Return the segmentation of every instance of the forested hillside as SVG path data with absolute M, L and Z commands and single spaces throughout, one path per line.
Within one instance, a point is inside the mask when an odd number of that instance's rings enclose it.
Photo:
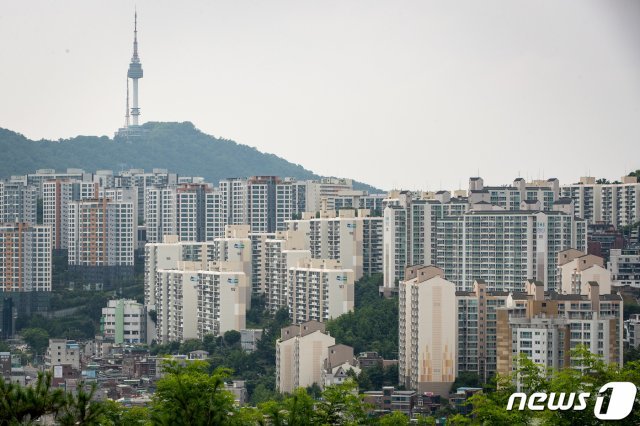
M 141 137 L 128 139 L 91 136 L 79 136 L 69 139 L 32 141 L 20 134 L 0 128 L 0 178 L 33 172 L 37 169 L 50 168 L 60 170 L 76 168 L 92 171 L 99 169 L 111 169 L 115 171 L 128 168 L 165 168 L 183 175 L 204 177 L 208 181 L 215 183 L 224 178 L 264 175 L 288 176 L 303 179 L 312 179 L 320 177 L 300 165 L 291 163 L 275 155 L 261 152 L 254 148 L 230 140 L 217 138 L 201 132 L 191 122 L 177 123 L 148 122 L 143 125 L 144 132 Z M 354 187 L 374 191 L 376 189 L 364 184 L 354 183 Z

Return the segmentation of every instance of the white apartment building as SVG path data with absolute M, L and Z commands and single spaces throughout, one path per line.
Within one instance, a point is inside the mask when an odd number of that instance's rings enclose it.
M 587 294 L 589 290 L 588 282 L 598 282 L 601 294 L 610 294 L 612 282 L 610 271 L 604 268 L 604 259 L 594 255 L 590 255 L 574 249 L 569 249 L 559 253 L 558 258 L 560 285 L 558 289 L 558 293 L 571 294 Z
M 584 219 L 590 224 L 596 223 L 602 221 L 602 208 L 601 199 L 602 193 L 601 189 L 602 185 L 596 183 L 595 177 L 581 177 L 579 183 L 561 186 L 561 192 L 562 196 L 570 198 L 574 200 L 574 215 Z
M 266 241 L 276 239 L 276 233 L 250 233 L 249 238 L 251 241 L 252 257 L 251 261 L 252 267 L 252 294 L 264 294 L 266 291 L 266 264 L 267 254 L 265 245 Z
M 155 305 L 157 316 L 157 336 L 159 342 L 182 341 L 191 338 L 203 339 L 206 334 L 220 335 L 227 331 L 244 329 L 246 322 L 246 301 L 249 288 L 245 272 L 228 270 L 224 262 L 218 263 L 210 262 L 205 271 L 201 268 L 201 262 L 180 262 L 177 269 L 158 269 L 157 274 L 155 292 Z
M 640 288 L 640 249 L 612 249 L 610 252 L 610 258 L 608 264 L 608 269 L 611 273 L 613 286 L 626 286 L 628 285 L 636 288 Z
M 114 174 L 113 170 L 105 169 L 100 170 L 96 170 L 92 177 L 92 181 L 97 184 L 101 188 L 114 188 L 116 185 L 116 178 Z
M 457 375 L 457 305 L 455 284 L 444 279 L 444 270 L 433 266 L 414 266 L 406 269 L 405 278 L 399 285 L 399 381 L 408 389 L 414 389 L 420 392 L 431 392 L 442 395 L 447 394 Z
M 354 270 L 356 281 L 364 275 L 370 275 L 383 272 L 382 263 L 382 252 L 383 234 L 382 230 L 383 218 L 379 217 L 371 217 L 369 210 L 349 210 L 340 210 L 337 216 L 332 212 L 323 211 L 318 218 L 308 212 L 303 215 L 303 219 L 287 221 L 287 231 L 292 234 L 300 233 L 302 238 L 306 243 L 305 247 L 311 251 L 312 259 L 329 259 L 338 260 L 343 268 Z
M 571 197 L 574 201 L 575 215 L 583 218 L 590 223 L 602 222 L 612 224 L 617 228 L 633 224 L 640 220 L 640 184 L 637 177 L 629 176 L 623 176 L 620 183 L 601 184 L 596 182 L 594 177 L 582 177 L 579 183 L 562 186 L 562 192 L 563 196 Z
M 383 210 L 383 200 L 387 198 L 387 194 L 369 194 L 365 191 L 355 190 L 343 190 L 338 193 L 334 200 L 335 209 L 338 210 L 345 208 L 362 209 L 367 209 L 371 211 L 373 216 L 382 216 Z
M 115 344 L 143 344 L 150 343 L 151 339 L 147 339 L 147 312 L 144 305 L 133 300 L 123 299 L 117 300 L 109 300 L 106 308 L 102 308 L 102 313 L 100 325 L 101 333 L 104 338 L 113 340 Z
M 210 240 L 208 226 L 208 210 L 214 191 L 208 184 L 200 183 L 183 183 L 175 187 L 150 187 L 145 190 L 145 214 L 147 233 L 147 241 L 151 243 L 162 242 L 165 235 L 178 235 L 180 241 L 201 241 Z
M 144 213 L 148 243 L 162 243 L 164 236 L 171 235 L 176 235 L 177 230 L 176 193 L 175 188 L 169 187 L 147 187 L 145 191 Z
M 309 211 L 316 211 L 320 210 L 320 204 L 321 200 L 326 200 L 326 206 L 327 210 L 335 210 L 335 198 L 339 196 L 342 191 L 353 189 L 353 181 L 350 179 L 330 177 L 328 178 L 322 178 L 318 181 L 308 182 L 312 193 L 308 198 L 309 202 L 308 207 L 316 207 Z
M 49 345 L 45 354 L 45 364 L 48 368 L 64 365 L 69 365 L 74 369 L 79 370 L 81 365 L 80 363 L 81 353 L 80 345 L 76 341 L 63 339 L 49 339 Z
M 303 181 L 298 181 L 291 178 L 286 178 L 276 185 L 276 231 L 282 231 L 286 229 L 286 225 L 285 221 L 297 218 L 307 211 L 311 211 L 307 207 L 307 182 Z
M 342 268 L 338 261 L 325 259 L 301 259 L 297 265 L 288 269 L 288 304 L 290 315 L 296 325 L 312 320 L 323 322 L 354 310 L 354 270 Z
M 0 290 L 7 292 L 16 291 L 20 292 L 41 291 L 51 291 L 52 277 L 52 252 L 51 227 L 39 225 L 32 225 L 25 223 L 8 223 L 0 225 Z
M 22 182 L 0 181 L 0 223 L 18 222 L 29 223 L 34 225 L 37 224 L 37 202 L 38 194 L 36 186 L 28 186 Z
M 219 182 L 219 186 L 205 193 L 205 221 L 206 233 L 205 237 L 207 241 L 213 241 L 215 238 L 223 236 L 227 225 L 239 225 L 248 224 L 248 184 L 246 179 L 241 179 L 234 178 L 223 180 Z
M 622 184 L 606 184 L 602 185 L 601 206 L 601 218 L 604 222 L 613 224 L 618 228 L 634 224 L 640 220 L 640 184 L 635 177 L 626 176 L 622 178 Z
M 247 201 L 248 199 L 247 213 L 248 223 L 252 233 L 271 233 L 276 231 L 277 211 L 276 207 L 277 203 L 276 199 L 277 187 L 281 182 L 280 178 L 273 176 L 255 176 L 248 179 L 247 184 Z
M 436 230 L 438 221 L 446 217 L 455 217 L 463 215 L 470 208 L 466 198 L 451 197 L 450 191 L 439 191 L 434 194 L 433 199 L 427 200 L 412 200 L 408 208 L 409 220 L 407 230 L 406 228 L 408 245 L 407 258 L 410 265 L 426 264 L 435 264 L 436 258 L 436 254 L 437 234 Z
M 216 260 L 216 250 L 213 242 L 192 242 L 179 241 L 177 235 L 169 235 L 164 237 L 163 243 L 149 243 L 145 245 L 145 304 L 148 309 L 155 309 L 156 299 L 157 274 L 159 270 L 173 270 L 178 269 L 178 265 L 183 262 L 199 262 L 201 270 L 206 270 L 208 263 Z
M 271 312 L 275 312 L 281 308 L 288 306 L 288 298 L 289 268 L 296 266 L 300 260 L 311 258 L 311 253 L 308 249 L 304 249 L 304 242 L 290 237 L 288 234 L 279 232 L 275 239 L 268 239 L 264 241 L 265 258 L 264 275 L 264 285 L 267 307 Z
M 457 217 L 468 211 L 469 205 L 466 198 L 452 197 L 449 191 L 439 191 L 433 194 L 429 193 L 415 194 L 405 191 L 401 191 L 385 201 L 383 233 L 383 259 L 384 283 L 382 291 L 388 294 L 397 291 L 397 284 L 403 277 L 404 269 L 407 265 L 430 264 L 435 264 L 437 239 L 436 226 L 439 220 L 446 217 Z
M 488 285 L 497 290 L 521 290 L 523 282 L 529 278 L 544 282 L 549 290 L 555 290 L 560 284 L 557 266 L 558 254 L 562 251 L 571 248 L 586 252 L 586 222 L 559 211 L 520 210 L 516 211 L 496 210 L 486 207 L 471 210 L 461 216 L 440 219 L 437 223 L 437 236 L 435 265 L 443 268 L 448 279 L 455 283 L 459 290 L 470 290 L 474 279 L 481 279 L 487 281 Z
M 176 233 L 179 237 L 180 241 L 205 241 L 206 237 L 206 193 L 213 190 L 206 184 L 181 184 L 176 189 Z
M 98 198 L 106 198 L 112 201 L 123 201 L 130 202 L 133 204 L 136 215 L 135 219 L 137 224 L 138 220 L 139 203 L 138 192 L 138 188 L 134 187 L 122 187 L 104 188 L 100 187 L 98 191 Z
M 302 324 L 289 326 L 281 330 L 281 338 L 276 341 L 276 389 L 282 393 L 291 393 L 299 387 L 305 388 L 314 384 L 322 385 L 322 372 L 325 361 L 328 357 L 329 347 L 335 345 L 335 338 L 325 333 L 325 324 L 315 321 L 310 321 Z
M 178 178 L 176 173 L 169 173 L 167 169 L 154 168 L 150 173 L 146 172 L 142 169 L 131 169 L 121 172 L 117 178 L 118 182 L 116 186 L 132 188 L 136 188 L 138 195 L 138 218 L 144 222 L 146 221 L 146 204 L 146 194 L 148 188 L 157 188 L 176 187 Z
M 554 178 L 543 180 L 535 180 L 527 182 L 522 178 L 518 178 L 513 181 L 512 185 L 496 186 L 485 186 L 482 177 L 470 177 L 469 184 L 468 196 L 470 204 L 476 204 L 480 202 L 484 202 L 501 208 L 507 210 L 519 210 L 520 206 L 523 201 L 538 201 L 540 204 L 540 209 L 544 211 L 552 210 L 555 201 L 559 198 L 560 190 L 559 181 Z
M 632 314 L 629 319 L 624 322 L 624 326 L 626 335 L 626 339 L 629 344 L 629 347 L 634 348 L 638 348 L 640 345 L 640 314 Z
M 403 207 L 395 205 L 391 205 L 386 207 L 384 211 L 383 240 L 383 270 L 384 280 L 382 292 L 388 295 L 398 290 L 398 283 L 402 276 L 404 269 L 408 264 L 408 253 L 409 249 L 408 238 L 408 216 L 407 209 Z
M 98 198 L 99 187 L 97 183 L 84 181 L 56 179 L 42 182 L 43 212 L 43 224 L 52 227 L 53 248 L 59 250 L 67 250 L 69 243 L 69 212 L 70 204 L 74 201 L 96 199 Z
M 27 185 L 35 185 L 38 189 L 38 193 L 42 193 L 42 186 L 44 182 L 54 180 L 69 180 L 87 182 L 91 182 L 93 178 L 92 173 L 87 173 L 81 169 L 70 168 L 63 172 L 57 172 L 53 169 L 39 169 L 34 173 L 25 175 L 25 178 Z
M 125 201 L 114 201 L 104 198 L 91 200 L 74 201 L 69 204 L 68 261 L 69 265 L 76 266 L 100 267 L 109 266 L 134 266 L 134 250 L 137 245 L 137 218 L 134 203 Z

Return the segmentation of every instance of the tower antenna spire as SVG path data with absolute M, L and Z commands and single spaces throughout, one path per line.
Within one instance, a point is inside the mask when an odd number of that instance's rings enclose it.
M 137 7 L 134 11 L 134 28 L 133 55 L 127 73 L 127 90 L 126 105 L 127 109 L 125 117 L 125 127 L 117 132 L 116 135 L 125 136 L 139 136 L 142 130 L 139 124 L 140 109 L 138 101 L 138 85 L 139 79 L 143 78 L 143 71 L 138 52 L 137 27 Z M 129 87 L 129 78 L 132 82 L 131 101 L 131 106 L 130 108 Z
M 143 77 L 143 72 L 138 53 L 137 28 L 137 9 L 134 14 L 134 32 L 133 55 L 127 75 L 132 80 L 133 88 L 133 104 L 131 110 L 132 122 L 132 126 L 139 126 L 139 121 L 140 109 L 138 103 L 138 80 Z
M 137 31 L 137 9 L 134 13 L 134 38 L 133 49 L 134 47 L 133 53 L 132 62 L 139 62 L 138 50 Z

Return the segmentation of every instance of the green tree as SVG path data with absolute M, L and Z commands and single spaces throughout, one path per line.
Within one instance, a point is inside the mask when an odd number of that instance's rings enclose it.
M 233 346 L 240 342 L 241 338 L 241 333 L 236 330 L 229 330 L 224 333 L 223 339 L 224 337 L 224 342 L 229 346 Z
M 477 373 L 468 371 L 464 371 L 459 373 L 451 387 L 451 389 L 455 391 L 459 387 L 481 387 L 480 379 Z
M 379 426 L 407 426 L 410 424 L 408 416 L 403 413 L 399 411 L 396 411 L 389 414 L 382 416 L 378 421 Z
M 175 361 L 166 361 L 164 368 L 166 375 L 158 382 L 151 406 L 151 414 L 153 423 L 163 425 L 224 425 L 233 423 L 233 416 L 236 412 L 233 395 L 229 392 L 224 390 L 224 382 L 230 376 L 230 371 L 225 369 L 217 369 L 210 375 L 208 371 L 209 364 L 204 361 L 194 361 L 182 366 Z
M 21 335 L 25 342 L 31 347 L 33 351 L 39 354 L 43 354 L 49 343 L 49 334 L 46 329 L 38 328 L 28 328 L 22 330 Z
M 326 328 L 335 339 L 337 343 L 345 344 L 353 347 L 355 353 L 366 351 L 376 351 L 386 359 L 397 359 L 398 345 L 398 301 L 397 296 L 389 299 L 381 297 L 379 293 L 379 287 L 382 283 L 382 274 L 377 274 L 370 277 L 364 277 L 355 283 L 355 307 L 353 312 L 349 312 L 329 321 Z
M 261 383 L 258 383 L 251 394 L 250 400 L 251 404 L 256 406 L 262 403 L 269 401 L 276 401 L 280 395 L 280 394 L 269 388 L 265 385 Z
M 473 424 L 530 424 L 555 426 L 584 425 L 595 425 L 601 423 L 594 417 L 594 409 L 599 388 L 610 381 L 627 381 L 633 383 L 640 383 L 640 362 L 630 362 L 621 369 L 616 364 L 606 365 L 600 357 L 591 353 L 587 347 L 580 346 L 573 349 L 571 353 L 572 366 L 561 370 L 543 369 L 524 356 L 520 356 L 517 360 L 515 373 L 506 377 L 498 375 L 492 391 L 476 393 L 468 400 L 473 406 Z M 586 401 L 587 407 L 583 410 L 550 410 L 532 411 L 528 409 L 522 410 L 506 410 L 510 395 L 516 391 L 514 384 L 517 377 L 526 393 L 541 392 L 554 395 L 587 392 L 590 396 Z M 616 424 L 631 425 L 640 424 L 640 411 L 636 408 L 639 404 L 637 398 L 636 407 L 628 417 Z
M 49 414 L 55 414 L 65 405 L 65 397 L 63 391 L 59 389 L 51 389 L 52 377 L 51 373 L 39 373 L 35 385 L 28 387 L 22 387 L 17 384 L 0 380 L 0 425 L 29 424 L 35 422 L 43 416 Z
M 315 423 L 314 402 L 310 395 L 308 395 L 305 389 L 299 388 L 289 397 L 284 400 L 281 405 L 285 424 L 291 426 L 303 426 Z
M 93 400 L 97 386 L 93 383 L 87 390 L 82 382 L 79 385 L 76 393 L 65 393 L 66 400 L 57 414 L 57 420 L 60 425 L 67 426 L 80 424 L 89 426 L 96 425 L 101 425 L 105 423 L 106 416 L 108 408 L 102 403 Z
M 318 384 L 314 382 L 311 386 L 307 387 L 306 391 L 311 397 L 315 399 L 320 398 L 322 394 L 322 390 Z
M 506 410 L 509 397 L 512 393 L 516 391 L 512 376 L 506 376 L 496 375 L 488 386 L 492 388 L 492 391 L 486 392 L 479 392 L 470 397 L 468 403 L 473 405 L 472 415 L 477 419 L 479 424 L 516 425 L 528 425 L 531 417 L 530 413 L 526 411 Z
M 447 424 L 453 426 L 469 425 L 473 423 L 473 421 L 467 417 L 466 417 L 461 414 L 457 414 L 452 416 L 448 419 L 448 420 Z M 485 423 L 488 424 L 493 424 L 491 423 Z
M 180 345 L 179 352 L 183 354 L 187 354 L 191 352 L 204 349 L 204 345 L 202 340 L 197 339 L 187 339 Z
M 329 386 L 322 392 L 322 398 L 316 403 L 315 413 L 320 424 L 325 425 L 348 425 L 361 424 L 365 422 L 367 418 L 366 411 L 366 406 L 363 401 L 361 396 L 357 394 L 357 384 L 352 380 L 347 380 L 342 384 L 333 386 Z
M 416 424 L 420 426 L 435 426 L 436 424 L 436 420 L 434 417 L 430 416 L 418 415 L 416 419 L 415 425 Z

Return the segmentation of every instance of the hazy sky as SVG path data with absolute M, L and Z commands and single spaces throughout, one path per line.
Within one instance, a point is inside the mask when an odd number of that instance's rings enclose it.
M 488 184 L 508 183 L 515 177 L 558 177 L 563 184 L 587 173 L 612 179 L 640 166 L 640 1 L 590 0 L 474 1 L 239 1 L 138 1 L 140 55 L 145 75 L 140 84 L 141 121 L 192 121 L 200 130 L 279 155 L 323 175 L 349 176 L 383 188 L 433 189 L 465 187 L 468 176 L 480 173 Z M 125 77 L 132 50 L 133 2 L 121 1 L 6 1 L 0 10 L 0 126 L 20 132 L 31 138 L 64 138 L 80 134 L 109 136 L 124 123 Z

